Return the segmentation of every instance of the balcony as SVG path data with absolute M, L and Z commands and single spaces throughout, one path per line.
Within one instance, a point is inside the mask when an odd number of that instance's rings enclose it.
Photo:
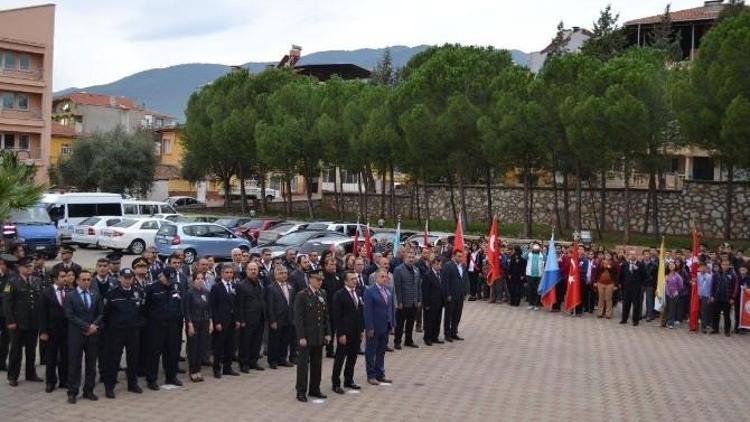
M 7 77 L 12 78 L 29 80 L 36 81 L 42 81 L 44 73 L 42 68 L 37 68 L 23 69 L 16 67 L 2 67 L 0 70 L 0 77 Z
M 18 159 L 22 162 L 26 162 L 28 160 L 27 164 L 34 164 L 34 160 L 41 160 L 41 148 L 31 147 L 33 148 L 25 149 L 14 148 L 10 149 L 3 149 L 3 151 L 9 151 L 15 154 Z
M 42 120 L 42 113 L 41 108 L 30 107 L 26 109 L 11 108 L 6 108 L 0 107 L 0 118 L 10 119 L 29 120 Z

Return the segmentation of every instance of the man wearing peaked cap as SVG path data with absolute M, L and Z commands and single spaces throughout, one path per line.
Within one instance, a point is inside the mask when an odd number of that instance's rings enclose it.
M 59 268 L 64 268 L 67 270 L 73 269 L 77 279 L 80 274 L 83 267 L 76 263 L 72 260 L 75 248 L 70 245 L 62 245 L 60 249 L 60 253 L 61 261 L 53 266 L 51 270 L 52 273 L 56 273 Z
M 112 252 L 104 257 L 109 260 L 110 266 L 109 270 L 110 276 L 117 278 L 119 274 L 121 267 L 120 269 L 122 254 L 118 252 Z

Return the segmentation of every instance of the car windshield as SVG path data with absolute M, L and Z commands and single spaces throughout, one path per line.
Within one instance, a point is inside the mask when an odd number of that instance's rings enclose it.
M 133 225 L 137 222 L 137 220 L 131 219 L 125 219 L 120 222 L 112 226 L 113 227 L 118 227 L 125 228 L 129 227 Z
M 255 220 L 244 223 L 242 227 L 246 229 L 251 229 L 258 228 L 262 227 L 264 221 L 262 220 Z
M 226 227 L 233 227 L 237 224 L 237 219 L 231 218 L 223 218 L 216 220 L 215 223 Z
M 276 240 L 275 244 L 283 246 L 299 245 L 305 242 L 317 233 L 311 232 L 295 232 L 286 235 Z
M 92 226 L 98 223 L 101 219 L 100 217 L 89 217 L 82 221 L 79 225 L 84 226 Z
M 315 230 L 327 230 L 328 228 L 328 224 L 326 223 L 312 223 L 307 226 L 308 229 Z
M 47 211 L 44 207 L 31 207 L 23 209 L 18 209 L 11 212 L 11 219 L 14 223 L 35 224 L 52 224 L 52 222 Z
M 176 233 L 176 226 L 171 224 L 165 224 L 158 230 L 157 235 L 168 236 L 174 236 Z
M 295 224 L 280 224 L 268 230 L 269 231 L 273 232 L 280 233 L 290 230 L 295 227 Z

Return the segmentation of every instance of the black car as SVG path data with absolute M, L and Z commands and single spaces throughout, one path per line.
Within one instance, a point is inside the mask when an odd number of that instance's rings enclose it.
M 340 238 L 343 240 L 350 239 L 346 236 L 335 232 L 315 230 L 300 230 L 288 234 L 281 237 L 272 242 L 262 245 L 260 245 L 252 249 L 251 253 L 255 252 L 260 254 L 261 250 L 267 248 L 271 249 L 273 257 L 281 255 L 289 248 L 294 248 L 299 250 L 304 245 L 317 239 L 329 238 L 333 237 Z

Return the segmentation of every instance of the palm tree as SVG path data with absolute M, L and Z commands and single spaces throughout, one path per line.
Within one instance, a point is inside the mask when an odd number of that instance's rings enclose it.
M 36 168 L 22 163 L 14 153 L 10 151 L 0 151 L 0 220 L 7 218 L 13 209 L 25 208 L 33 205 L 39 201 L 43 193 L 45 186 L 34 181 Z

